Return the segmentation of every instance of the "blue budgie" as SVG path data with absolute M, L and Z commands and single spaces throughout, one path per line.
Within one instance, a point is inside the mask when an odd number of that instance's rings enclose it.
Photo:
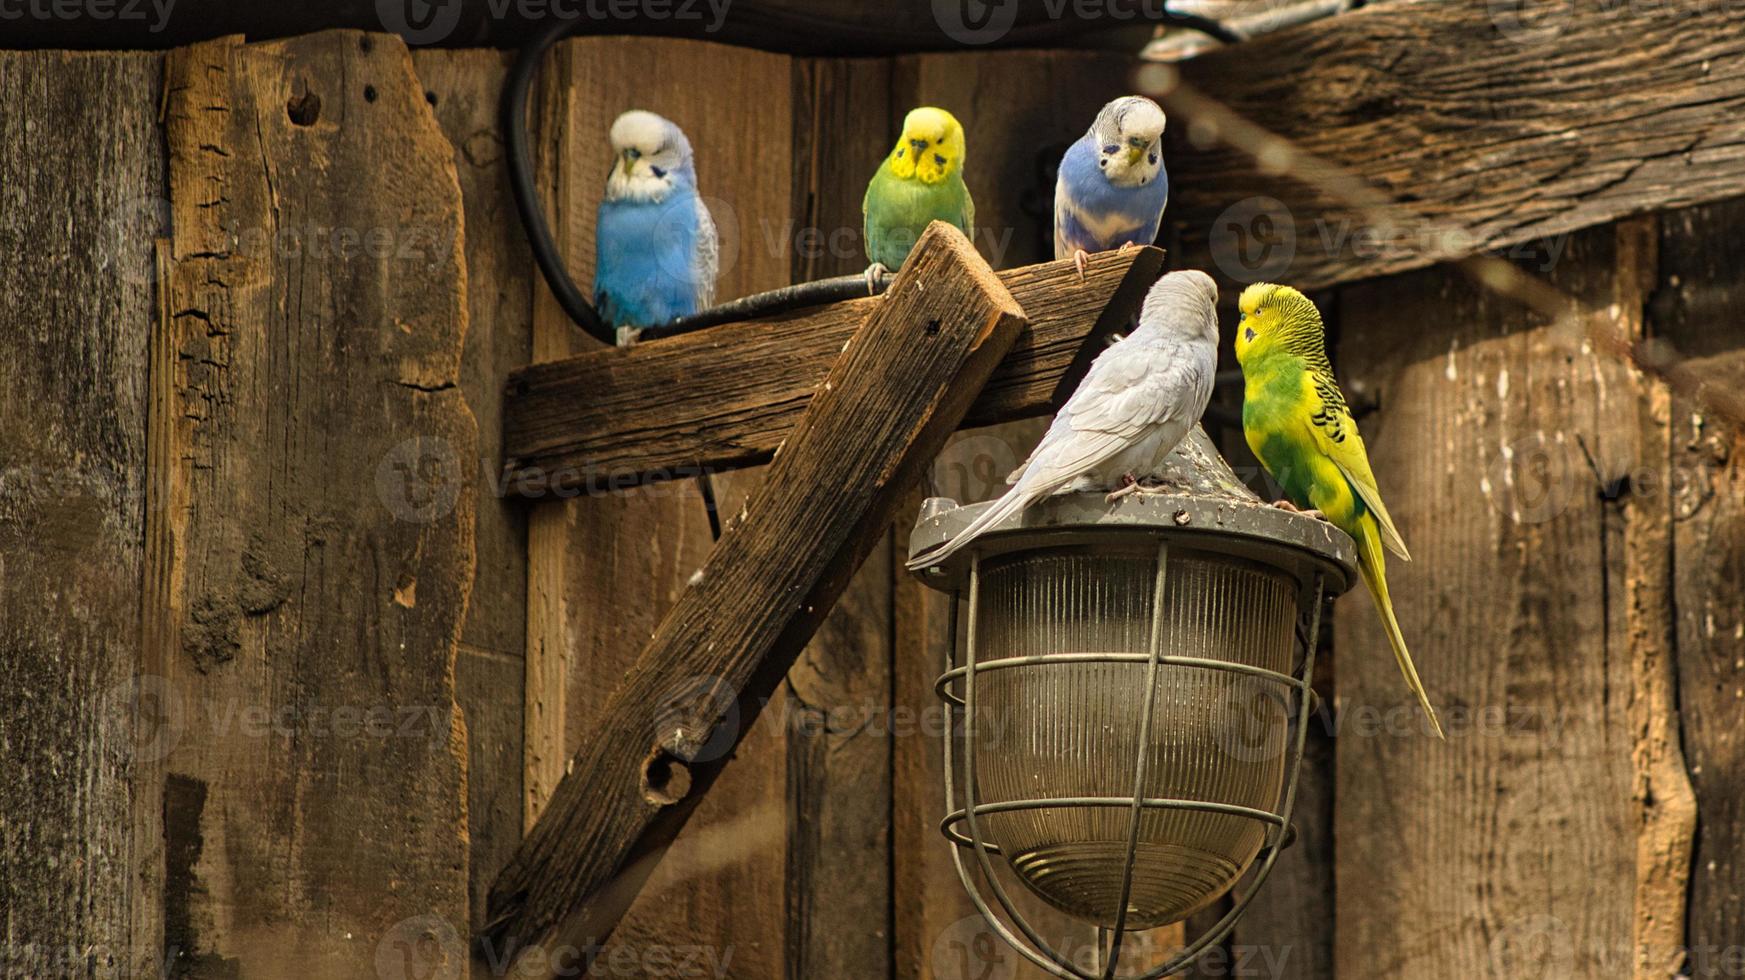
M 1057 181 L 1054 218 L 1055 259 L 1074 258 L 1082 279 L 1088 253 L 1153 243 L 1168 199 L 1168 180 L 1162 158 L 1161 140 L 1166 121 L 1163 111 L 1153 101 L 1136 95 L 1113 100 L 1102 108 L 1089 130 L 1069 148 L 1062 160 Z
M 597 215 L 595 297 L 601 318 L 618 329 L 652 326 L 707 308 L 713 303 L 719 260 L 717 232 L 706 206 L 699 197 L 692 148 L 677 125 L 653 113 L 633 109 L 617 117 L 609 132 L 615 157 Z

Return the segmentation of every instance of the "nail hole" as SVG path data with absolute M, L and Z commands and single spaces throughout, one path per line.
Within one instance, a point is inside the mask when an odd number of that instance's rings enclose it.
M 308 90 L 305 84 L 299 80 L 293 88 L 293 92 L 286 105 L 288 117 L 293 124 L 306 127 L 314 124 L 319 118 L 321 103 L 319 96 Z
M 644 766 L 643 787 L 644 797 L 650 803 L 663 806 L 677 803 L 689 793 L 692 780 L 689 768 L 681 761 L 662 748 L 656 747 Z
M 363 95 L 366 102 L 374 103 L 377 98 L 377 92 L 373 85 L 366 85 L 363 91 Z
M 941 325 L 939 319 L 930 319 L 926 325 L 925 329 L 925 333 L 930 336 L 937 335 L 940 331 Z
M 428 104 L 434 107 L 438 104 L 438 95 L 433 91 L 426 90 L 425 94 L 425 98 Z
M 364 53 L 370 53 L 373 49 L 373 39 L 365 34 L 360 40 L 360 50 Z

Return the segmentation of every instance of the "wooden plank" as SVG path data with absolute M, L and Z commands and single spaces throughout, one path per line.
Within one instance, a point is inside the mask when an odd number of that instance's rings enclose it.
M 781 707 L 786 744 L 787 808 L 784 918 L 788 924 L 784 976 L 890 978 L 893 896 L 891 877 L 891 756 L 898 739 L 924 737 L 892 701 L 892 536 L 886 532 L 788 675 Z M 797 228 L 782 237 L 791 250 L 792 282 L 859 272 L 866 262 L 860 251 L 861 202 L 871 163 L 887 150 L 886 133 L 864 121 L 887 117 L 892 68 L 888 60 L 795 60 L 793 107 L 794 173 L 791 210 Z
M 1483 293 L 1453 270 L 1436 269 L 1347 288 L 1340 293 L 1337 367 L 1381 406 L 1362 423 L 1376 474 L 1415 560 L 1388 566 L 1395 607 L 1431 697 L 1443 710 L 1448 742 L 1427 737 L 1362 589 L 1339 600 L 1335 624 L 1340 735 L 1337 740 L 1336 966 L 1340 974 L 1425 977 L 1629 976 L 1637 918 L 1639 803 L 1630 706 L 1641 672 L 1627 614 L 1628 534 L 1621 508 L 1600 493 L 1643 457 L 1636 415 L 1642 394 L 1630 369 L 1515 305 Z M 1634 271 L 1608 227 L 1574 237 L 1552 280 L 1619 326 L 1631 293 L 1616 284 Z M 1435 331 L 1399 329 L 1414 322 L 1439 324 Z
M 896 90 L 883 136 L 893 140 L 905 112 L 914 105 L 935 104 L 952 111 L 966 127 L 966 181 L 977 201 L 977 246 L 997 267 L 1012 268 L 1051 260 L 1054 166 L 1106 101 L 1124 93 L 1132 63 L 1126 56 L 1080 51 L 1028 51 L 918 56 L 895 59 Z M 959 881 L 937 822 L 945 814 L 938 729 L 945 717 L 933 687 L 950 645 L 950 599 L 925 587 L 898 566 L 895 581 L 895 703 L 918 719 L 919 734 L 895 741 L 893 759 L 894 972 L 897 977 L 948 980 L 987 976 L 1029 980 L 1046 976 L 1005 945 L 977 913 Z M 1004 477 L 1025 458 L 1047 426 L 1046 416 L 958 432 L 936 460 L 919 495 L 901 511 L 896 556 L 905 559 L 908 533 L 921 494 L 941 494 L 965 503 L 995 498 L 1005 489 Z M 1020 898 L 1031 921 L 1073 955 L 1088 956 L 1093 931 L 1025 895 Z M 1181 942 L 1179 926 L 1137 935 L 1123 959 L 1123 970 L 1156 964 Z M 1131 303 L 1110 304 L 1113 329 L 1122 329 L 1161 270 L 1161 262 L 1129 280 L 1136 291 Z M 1048 416 L 1078 382 L 1072 375 L 1032 413 Z M 1041 297 L 1028 295 L 1008 280 L 1027 315 L 1036 318 Z M 974 422 L 993 422 L 1001 413 L 977 412 Z M 1081 348 L 1089 356 L 1101 351 L 1095 341 Z M 1012 91 L 1025 91 L 1027 97 L 1014 103 Z
M 1184 262 L 1238 279 L 1270 278 L 1308 288 L 1402 271 L 1483 249 L 1561 250 L 1569 232 L 1633 214 L 1733 197 L 1745 179 L 1745 40 L 1732 13 L 1682 19 L 1640 4 L 1601 4 L 1586 10 L 1558 4 L 1487 4 L 1458 0 L 1380 4 L 1257 39 L 1182 63 L 1182 75 L 1193 87 L 1314 154 L 1341 165 L 1441 226 L 1428 237 L 1385 227 L 1290 179 L 1291 166 L 1270 166 L 1230 148 L 1197 149 L 1209 131 L 1184 117 L 1172 120 L 1168 161 L 1175 188 L 1166 221 L 1180 231 Z
M 1644 980 L 1679 974 L 1685 969 L 1686 910 L 1698 809 L 1681 747 L 1675 638 L 1673 516 L 1669 496 L 1654 489 L 1670 485 L 1671 387 L 1659 377 L 1633 373 L 1640 444 L 1628 494 L 1622 497 L 1622 628 L 1632 669 L 1629 709 L 1634 775 L 1632 797 L 1637 816 L 1631 977 Z M 1658 286 L 1658 219 L 1648 215 L 1615 225 L 1617 255 L 1613 313 L 1620 336 L 1633 345 L 1646 340 L 1648 299 Z
M 723 730 L 736 742 L 744 722 L 724 726 L 725 702 L 746 695 L 768 697 L 889 523 L 904 492 L 960 420 L 1022 326 L 1022 312 L 959 232 L 937 222 L 838 362 L 761 490 L 732 521 L 707 561 L 612 698 L 604 715 L 608 720 L 575 758 L 548 808 L 492 894 L 493 937 L 539 943 L 554 936 L 605 937 L 721 766 L 709 741 Z M 761 704 L 740 698 L 738 714 L 754 716 Z
M 464 207 L 468 326 L 461 359 L 461 392 L 479 428 L 479 457 L 465 460 L 463 478 L 475 484 L 477 504 L 474 532 L 476 567 L 455 672 L 457 698 L 467 722 L 469 894 L 473 928 L 481 924 L 488 888 L 522 836 L 522 794 L 524 649 L 526 636 L 527 521 L 525 507 L 496 493 L 495 461 L 500 455 L 502 390 L 509 372 L 531 358 L 532 264 L 507 185 L 504 145 L 498 122 L 498 101 L 509 55 L 491 51 L 424 50 L 412 52 L 413 64 L 452 151 Z
M 168 299 L 154 357 L 173 368 L 152 380 L 167 411 L 154 415 L 165 528 L 152 539 L 149 612 L 172 693 L 196 710 L 167 760 L 165 943 L 177 952 L 177 973 L 269 977 L 459 971 L 468 927 L 466 731 L 455 701 L 454 663 L 473 572 L 474 489 L 462 477 L 463 461 L 477 456 L 476 431 L 458 385 L 467 313 L 460 191 L 451 153 L 399 40 L 337 31 L 258 46 L 230 38 L 178 51 L 168 59 L 165 110 L 173 217 Z
M 717 295 L 731 297 L 789 283 L 789 256 L 765 237 L 789 223 L 790 171 L 797 158 L 783 146 L 794 121 L 788 102 L 793 68 L 788 58 L 720 45 L 616 39 L 581 39 L 561 46 L 546 69 L 545 103 L 538 126 L 555 234 L 577 282 L 591 282 L 595 209 L 611 155 L 604 135 L 618 112 L 634 106 L 666 114 L 685 129 L 697 154 L 702 185 L 728 247 Z M 529 746 L 541 745 L 528 784 L 528 824 L 563 774 L 563 767 L 600 721 L 608 698 L 712 546 L 705 509 L 694 480 L 609 497 L 542 504 L 531 514 L 538 617 L 530 621 Z M 681 948 L 731 963 L 734 973 L 751 976 L 779 975 L 791 935 L 784 915 L 789 814 L 780 802 L 786 792 L 789 733 L 773 711 L 755 727 L 738 761 L 704 800 L 634 903 L 602 955 L 636 963 Z M 541 286 L 535 326 L 537 360 L 568 354 L 585 342 Z M 735 511 L 759 478 L 752 473 L 716 478 L 714 488 L 724 512 Z M 721 82 L 701 92 L 692 81 L 701 76 Z M 756 142 L 745 141 L 746 132 L 765 134 Z
M 791 430 L 845 342 L 877 306 L 870 298 L 839 303 L 809 313 L 727 325 L 627 349 L 603 350 L 515 372 L 507 396 L 504 437 L 509 490 L 530 497 L 592 493 L 766 461 Z M 970 425 L 1047 414 L 1074 387 L 1097 349 L 1086 341 L 1121 328 L 1133 314 L 1161 267 L 1161 252 L 1147 249 L 1093 256 L 1083 285 L 1069 260 L 1007 271 L 1000 278 L 1033 318 L 1027 342 L 1016 348 L 971 411 Z
M 161 847 L 154 847 L 151 817 L 132 808 L 150 799 L 160 736 L 161 686 L 139 660 L 139 614 L 144 558 L 147 344 L 153 307 L 152 239 L 163 228 L 163 149 L 156 125 L 162 58 L 153 54 L 0 53 L 0 181 L 9 201 L 0 211 L 0 247 L 9 268 L 0 286 L 0 473 L 0 690 L 0 853 L 0 972 L 10 976 L 101 977 L 158 973 L 154 917 L 161 914 Z
M 1691 949 L 1688 976 L 1718 976 L 1735 967 L 1738 937 L 1745 933 L 1745 741 L 1738 726 L 1740 691 L 1745 689 L 1745 606 L 1739 594 L 1745 578 L 1745 438 L 1737 426 L 1704 411 L 1695 397 L 1675 395 L 1670 408 L 1671 478 L 1659 487 L 1639 488 L 1671 502 L 1674 630 L 1679 732 L 1698 809 L 1696 844 L 1690 871 L 1688 926 L 1683 943 Z M 1708 384 L 1745 391 L 1745 329 L 1724 311 L 1736 309 L 1745 291 L 1740 272 L 1745 243 L 1737 231 L 1745 217 L 1745 200 L 1661 215 L 1659 289 L 1652 302 L 1654 335 L 1691 358 L 1685 363 Z
M 1311 722 L 1298 784 L 1293 822 L 1297 835 L 1295 843 L 1280 856 L 1265 884 L 1238 921 L 1222 974 L 1263 976 L 1279 980 L 1315 980 L 1333 976 L 1334 932 L 1331 912 L 1335 907 L 1334 775 L 1335 755 L 1330 713 L 1325 712 Z

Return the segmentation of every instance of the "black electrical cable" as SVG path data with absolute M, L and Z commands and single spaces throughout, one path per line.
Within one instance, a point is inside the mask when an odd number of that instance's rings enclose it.
M 538 195 L 528 140 L 526 116 L 530 86 L 546 53 L 556 43 L 590 22 L 585 18 L 559 19 L 520 50 L 505 80 L 501 104 L 501 123 L 505 136 L 509 176 L 515 203 L 538 268 L 561 308 L 583 330 L 604 344 L 618 343 L 615 331 L 602 318 L 571 278 L 559 256 Z M 639 331 L 641 339 L 667 337 L 733 320 L 769 315 L 834 302 L 865 293 L 865 281 L 859 277 L 844 277 L 797 285 L 755 295 Z M 1165 10 L 1162 18 L 1176 25 L 1199 31 L 1225 43 L 1240 43 L 1241 36 L 1208 17 Z
M 616 345 L 620 339 L 575 284 L 559 256 L 538 195 L 528 139 L 526 116 L 531 85 L 548 49 L 589 22 L 586 18 L 558 19 L 520 50 L 505 80 L 500 107 L 512 194 L 534 259 L 555 299 L 574 323 L 602 344 Z M 634 332 L 635 338 L 654 340 L 729 322 L 764 316 L 840 301 L 884 289 L 890 284 L 889 274 L 870 283 L 864 276 L 847 276 L 800 284 L 747 297 Z M 1210 18 L 1163 9 L 1164 19 L 1181 26 L 1197 30 L 1225 43 L 1239 43 L 1243 38 Z M 709 474 L 698 477 L 714 538 L 721 536 L 719 518 Z

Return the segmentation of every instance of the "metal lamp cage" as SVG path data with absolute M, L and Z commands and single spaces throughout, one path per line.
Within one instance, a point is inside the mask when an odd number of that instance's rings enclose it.
M 1224 939 L 1256 894 L 1289 840 L 1296 785 L 1315 696 L 1310 688 L 1323 599 L 1344 591 L 1355 578 L 1351 539 L 1323 522 L 1266 506 L 1241 486 L 1204 443 L 1170 458 L 1188 491 L 1130 498 L 1111 508 L 1099 493 L 1058 496 L 985 533 L 975 544 L 920 574 L 924 582 L 956 596 L 968 622 L 935 687 L 955 715 L 944 736 L 945 834 L 960 878 L 977 909 L 1006 943 L 1050 975 L 1073 980 L 1147 980 L 1177 973 Z M 1122 939 L 1131 931 L 1179 921 L 1237 887 L 1251 868 L 1253 878 L 1215 925 L 1155 970 L 1117 975 Z M 1097 927 L 1096 967 L 1088 971 L 1051 946 L 1019 911 L 995 866 L 997 857 L 1036 897 Z M 911 541 L 912 555 L 947 540 L 983 508 L 930 499 Z M 977 884 L 972 861 L 993 894 L 992 906 Z

